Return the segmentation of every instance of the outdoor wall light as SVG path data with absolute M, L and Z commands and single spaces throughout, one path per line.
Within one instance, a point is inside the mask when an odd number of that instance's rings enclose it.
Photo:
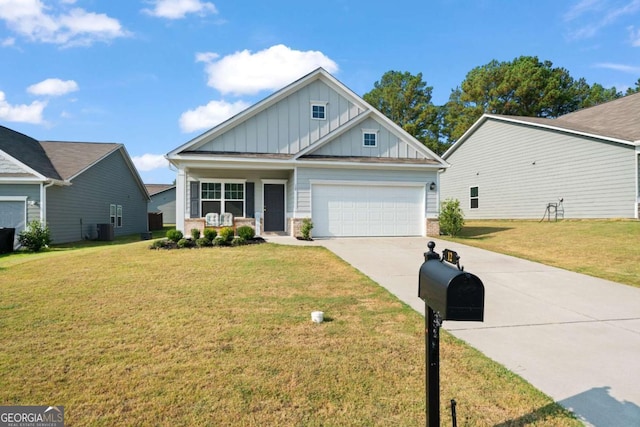
M 436 184 L 435 182 L 431 182 L 429 189 L 432 191 L 436 189 Z
M 38 202 L 34 200 L 29 200 L 28 203 L 29 206 L 38 206 Z

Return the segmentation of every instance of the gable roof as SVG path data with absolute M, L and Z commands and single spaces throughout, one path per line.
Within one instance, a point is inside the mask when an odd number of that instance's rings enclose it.
M 44 149 L 38 141 L 32 138 L 8 128 L 0 125 L 0 150 L 17 161 L 28 170 L 29 170 L 41 179 L 46 179 L 63 180 L 47 155 Z
M 145 184 L 145 186 L 150 197 L 163 192 L 167 191 L 176 187 L 176 185 L 172 184 Z
M 505 122 L 529 125 L 540 128 L 571 133 L 629 146 L 640 147 L 640 92 L 595 106 L 576 111 L 553 119 L 534 117 L 485 114 L 472 125 L 442 156 L 445 160 L 487 120 L 496 120 Z
M 40 144 L 62 179 L 69 181 L 86 170 L 110 154 L 123 147 L 123 144 L 109 143 L 94 143 L 41 141 Z
M 415 150 L 428 158 L 430 164 L 437 164 L 443 167 L 449 166 L 442 158 L 430 150 L 411 135 L 357 95 L 325 70 L 320 67 L 283 88 L 250 107 L 172 151 L 165 156 L 169 160 L 180 158 L 180 154 L 198 154 L 194 151 L 200 146 L 213 139 L 270 107 L 292 94 L 319 79 L 361 109 L 363 113 L 308 146 L 296 154 L 286 154 L 286 160 L 294 161 L 310 157 L 314 151 L 369 117 L 373 117 L 384 124 L 386 128 L 412 146 Z M 207 154 L 232 156 L 237 158 L 244 157 L 255 153 L 240 153 L 216 152 Z M 270 154 L 255 154 L 261 159 L 270 159 Z M 344 161 L 352 161 L 345 157 Z

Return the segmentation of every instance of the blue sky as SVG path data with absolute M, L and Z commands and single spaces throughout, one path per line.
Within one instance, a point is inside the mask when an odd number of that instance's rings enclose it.
M 145 183 L 171 183 L 175 176 L 164 160 L 163 155 L 315 68 L 322 66 L 360 96 L 372 89 L 374 83 L 388 70 L 418 72 L 433 89 L 433 103 L 442 105 L 471 69 L 495 59 L 508 62 L 521 55 L 537 56 L 567 70 L 575 77 L 624 91 L 640 78 L 640 0 L 501 0 L 413 0 L 394 2 L 331 0 L 315 1 L 97 0 L 0 0 L 0 124 L 41 140 L 123 142 Z

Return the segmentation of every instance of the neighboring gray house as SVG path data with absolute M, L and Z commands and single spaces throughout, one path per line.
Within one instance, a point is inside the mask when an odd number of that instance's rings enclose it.
M 150 197 L 150 201 L 148 205 L 148 213 L 154 213 L 161 212 L 162 214 L 163 224 L 176 224 L 176 186 L 172 184 L 145 184 Z
M 226 212 L 234 215 L 235 225 L 250 224 L 256 228 L 257 233 L 272 232 L 299 235 L 299 228 L 303 218 L 311 218 L 314 225 L 312 236 L 419 236 L 438 232 L 438 172 L 449 166 L 443 160 L 321 68 L 303 77 L 242 112 L 169 153 L 166 158 L 177 168 L 176 225 L 183 231 L 205 226 L 207 213 L 211 218 Z
M 543 219 L 549 204 L 556 204 L 559 218 L 638 218 L 640 198 L 640 93 L 552 119 L 491 115 L 483 115 L 442 157 L 452 165 L 441 176 L 441 192 L 443 200 L 447 198 L 459 199 L 466 219 Z M 550 207 L 551 218 L 555 218 L 555 208 Z
M 16 236 L 31 220 L 39 220 L 48 224 L 53 242 L 62 243 L 97 238 L 97 224 L 112 224 L 114 236 L 143 232 L 147 230 L 147 210 L 148 194 L 123 144 L 105 143 L 61 142 L 39 141 L 0 125 L 0 227 L 16 228 Z

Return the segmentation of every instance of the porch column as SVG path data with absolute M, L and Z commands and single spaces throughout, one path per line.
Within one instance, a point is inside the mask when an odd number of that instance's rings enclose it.
M 183 168 L 177 170 L 176 185 L 176 228 L 184 233 L 185 233 L 185 229 L 184 224 L 185 220 L 186 198 L 186 172 Z

